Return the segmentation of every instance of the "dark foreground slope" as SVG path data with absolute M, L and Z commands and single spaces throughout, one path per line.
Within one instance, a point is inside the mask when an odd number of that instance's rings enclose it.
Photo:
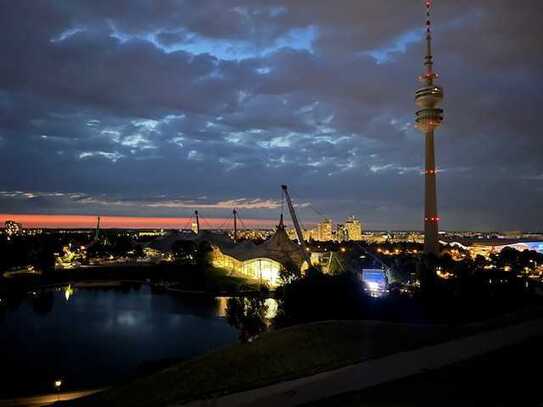
M 180 364 L 150 376 L 68 404 L 72 406 L 111 406 L 115 405 L 146 406 L 161 406 L 258 387 L 280 381 L 313 374 L 364 360 L 418 347 L 430 343 L 438 342 L 452 336 L 449 328 L 432 326 L 397 324 L 363 321 L 327 321 L 292 327 L 267 333 L 251 343 L 234 345 L 226 348 Z

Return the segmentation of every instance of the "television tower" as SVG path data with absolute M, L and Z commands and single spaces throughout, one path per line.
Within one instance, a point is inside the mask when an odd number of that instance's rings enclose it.
M 439 255 L 438 226 L 439 218 L 437 212 L 436 179 L 437 174 L 435 162 L 434 141 L 434 131 L 440 126 L 443 119 L 443 110 L 436 107 L 443 101 L 443 88 L 433 83 L 439 76 L 433 70 L 433 64 L 431 44 L 431 24 L 430 15 L 432 4 L 431 0 L 425 0 L 426 10 L 426 55 L 424 59 L 425 73 L 418 78 L 424 85 L 416 91 L 416 104 L 421 109 L 416 112 L 416 126 L 423 134 L 425 138 L 425 200 L 424 235 L 424 254 L 430 254 Z

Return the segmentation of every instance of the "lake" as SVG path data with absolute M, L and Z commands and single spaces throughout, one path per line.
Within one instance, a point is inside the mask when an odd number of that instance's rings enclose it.
M 226 297 L 208 298 L 204 296 L 173 294 L 166 292 L 156 292 L 146 285 L 134 285 L 114 288 L 54 288 L 40 292 L 30 293 L 16 301 L 0 304 L 0 364 L 2 368 L 2 379 L 0 383 L 0 398 L 52 392 L 55 379 L 63 380 L 62 391 L 67 390 L 107 386 L 167 365 L 173 361 L 193 357 L 238 341 L 238 331 L 229 325 L 224 318 Z

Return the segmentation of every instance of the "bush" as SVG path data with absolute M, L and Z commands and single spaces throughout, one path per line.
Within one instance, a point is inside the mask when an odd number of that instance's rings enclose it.
M 339 319 L 354 319 L 359 318 L 364 300 L 363 289 L 360 281 L 353 273 L 343 273 L 336 275 L 323 274 L 317 269 L 308 269 L 304 277 L 283 286 L 279 291 L 279 311 L 274 323 L 279 326 L 286 326 L 294 324 L 322 320 Z

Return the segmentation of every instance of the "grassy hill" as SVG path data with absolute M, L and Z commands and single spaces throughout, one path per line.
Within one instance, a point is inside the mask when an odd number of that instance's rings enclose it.
M 268 332 L 249 344 L 237 344 L 179 364 L 155 374 L 68 404 L 75 406 L 99 405 L 104 406 L 130 405 L 135 407 L 160 406 L 235 392 L 270 384 L 280 381 L 313 374 L 354 363 L 363 360 L 417 347 L 442 340 L 451 335 L 451 330 L 445 327 L 400 324 L 366 321 L 325 321 Z

